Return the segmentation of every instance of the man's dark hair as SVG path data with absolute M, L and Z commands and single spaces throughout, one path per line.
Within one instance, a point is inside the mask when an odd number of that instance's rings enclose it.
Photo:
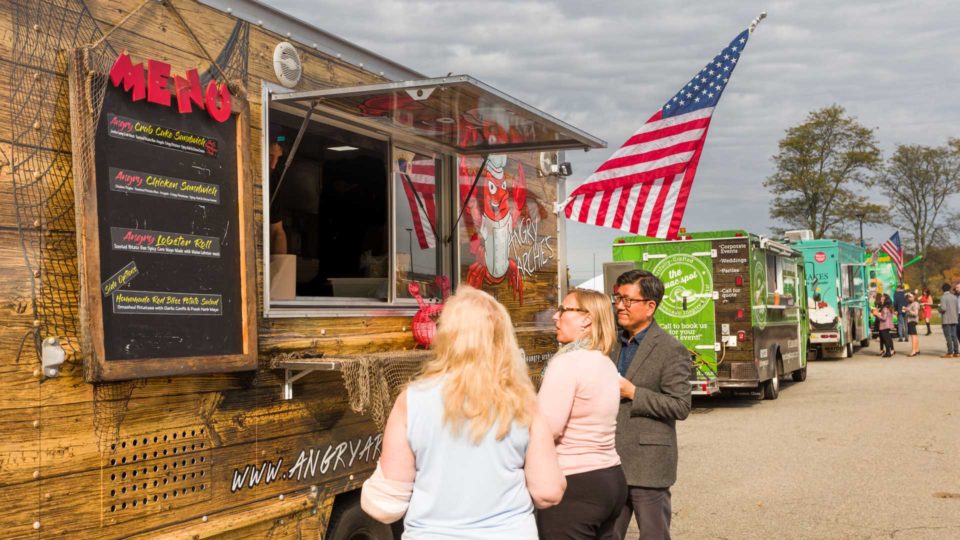
M 664 293 L 664 287 L 663 283 L 657 276 L 646 270 L 638 269 L 634 269 L 621 274 L 616 281 L 616 286 L 629 285 L 636 285 L 640 288 L 643 298 L 655 301 L 658 307 L 662 300 Z
M 949 284 L 945 283 L 942 286 L 942 292 L 946 292 L 950 290 L 951 288 Z

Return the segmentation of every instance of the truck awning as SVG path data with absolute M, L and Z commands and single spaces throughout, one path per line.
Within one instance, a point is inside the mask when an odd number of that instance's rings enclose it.
M 373 127 L 428 139 L 461 154 L 487 154 L 551 150 L 605 148 L 605 142 L 489 86 L 467 75 L 455 75 L 446 77 L 296 92 L 271 94 L 271 101 L 311 110 L 318 106 L 325 106 Z

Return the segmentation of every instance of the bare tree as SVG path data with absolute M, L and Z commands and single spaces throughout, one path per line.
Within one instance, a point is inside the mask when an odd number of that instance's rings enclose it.
M 960 141 L 952 140 L 944 147 L 929 147 L 917 145 L 900 145 L 888 161 L 883 176 L 882 187 L 889 199 L 893 222 L 903 229 L 914 255 L 924 255 L 931 246 L 944 245 L 952 234 L 947 225 L 947 201 L 960 187 Z M 920 281 L 926 285 L 928 277 L 925 260 L 920 260 Z
M 874 185 L 876 179 L 873 174 L 882 164 L 881 154 L 873 131 L 863 126 L 854 118 L 846 116 L 844 108 L 837 104 L 810 113 L 803 123 L 788 129 L 779 144 L 779 152 L 772 158 L 778 170 L 763 183 L 774 195 L 770 208 L 770 216 L 791 226 L 812 230 L 817 238 L 842 236 L 849 237 L 847 226 L 857 223 L 859 215 L 864 223 L 879 223 L 885 220 L 885 207 L 864 197 L 864 188 Z

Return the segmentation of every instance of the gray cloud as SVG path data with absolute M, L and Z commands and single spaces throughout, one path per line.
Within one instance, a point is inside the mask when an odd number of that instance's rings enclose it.
M 951 1 L 787 0 L 761 2 L 729 0 L 705 2 L 600 1 L 396 1 L 272 0 L 268 3 L 314 25 L 430 76 L 464 72 L 605 140 L 615 149 L 764 8 L 770 16 L 752 37 L 716 111 L 684 221 L 689 230 L 741 228 L 764 234 L 773 223 L 768 216 L 769 197 L 761 182 L 772 173 L 771 158 L 785 129 L 802 121 L 809 111 L 837 102 L 867 126 L 874 127 L 887 155 L 900 143 L 940 145 L 956 133 L 960 112 L 955 95 L 960 83 L 960 35 L 954 28 L 960 18 L 960 4 Z M 595 252 L 599 261 L 610 259 L 609 245 L 619 233 L 572 223 L 568 228 L 569 263 L 575 280 L 590 277 Z M 613 151 L 568 152 L 576 173 L 567 182 L 571 191 Z M 866 231 L 875 241 L 891 233 L 885 228 Z

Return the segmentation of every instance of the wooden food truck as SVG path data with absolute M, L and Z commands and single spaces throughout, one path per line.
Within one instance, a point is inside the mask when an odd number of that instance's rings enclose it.
M 664 299 L 654 315 L 658 324 L 687 347 L 691 354 L 695 377 L 690 381 L 694 395 L 711 395 L 723 391 L 757 390 L 762 399 L 776 399 L 779 395 L 781 377 L 789 375 L 798 383 L 806 378 L 806 316 L 802 255 L 788 245 L 739 230 L 681 234 L 678 240 L 663 240 L 641 236 L 619 237 L 613 245 L 613 262 L 604 266 L 604 283 L 608 293 L 612 293 L 618 275 L 633 268 L 642 268 L 661 278 L 665 287 Z
M 870 313 L 864 257 L 865 250 L 860 246 L 833 239 L 813 239 L 812 230 L 787 231 L 786 238 L 792 247 L 803 253 L 808 298 L 806 299 L 809 317 L 809 348 L 816 353 L 818 359 L 829 357 L 847 358 L 853 355 L 854 346 L 868 346 L 870 339 L 868 318 Z
M 464 282 L 485 289 L 507 305 L 532 371 L 557 349 L 551 317 L 562 294 L 563 228 L 552 208 L 564 196 L 562 150 L 601 147 L 605 143 L 466 75 L 432 79 L 254 1 L 14 0 L 0 4 L 1 125 L 0 202 L 0 370 L 0 522 L 3 538 L 394 538 L 391 529 L 367 518 L 358 507 L 358 489 L 378 461 L 382 423 L 400 386 L 420 369 L 438 308 L 434 301 Z

